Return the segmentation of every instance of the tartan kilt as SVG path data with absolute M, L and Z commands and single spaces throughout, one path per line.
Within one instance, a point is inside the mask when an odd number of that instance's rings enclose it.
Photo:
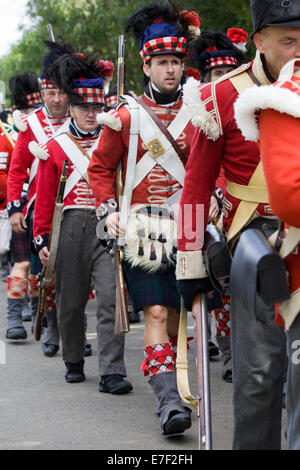
M 12 264 L 19 262 L 30 261 L 30 240 L 28 231 L 21 233 L 17 233 L 12 230 L 12 235 L 10 249 L 10 258 Z
M 130 264 L 124 260 L 123 265 L 124 274 L 126 283 L 135 313 L 147 306 L 154 305 L 159 305 L 175 309 L 180 313 L 180 296 L 177 290 L 176 285 L 175 266 L 168 267 L 168 269 L 151 273 L 136 267 L 132 268 Z

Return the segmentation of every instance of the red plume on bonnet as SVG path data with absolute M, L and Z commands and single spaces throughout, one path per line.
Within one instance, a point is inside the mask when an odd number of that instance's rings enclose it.
M 96 65 L 103 78 L 108 80 L 111 79 L 112 79 L 115 68 L 113 62 L 106 60 L 99 60 Z
M 186 24 L 191 35 L 192 39 L 197 39 L 200 35 L 200 27 L 201 25 L 199 15 L 195 11 L 181 10 L 179 14 L 181 22 Z
M 200 72 L 196 69 L 191 67 L 187 67 L 185 70 L 186 73 L 188 77 L 192 77 L 199 81 L 200 81 L 201 77 Z
M 247 42 L 248 34 L 245 30 L 238 28 L 229 28 L 227 31 L 227 35 L 228 37 L 235 45 L 240 43 L 244 43 L 245 44 Z
M 194 26 L 198 28 L 200 28 L 200 19 L 198 14 L 194 11 L 182 10 L 180 13 L 181 20 L 185 20 L 189 25 Z

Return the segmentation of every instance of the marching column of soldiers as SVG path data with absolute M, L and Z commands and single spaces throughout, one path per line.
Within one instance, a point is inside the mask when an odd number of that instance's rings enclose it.
M 85 311 L 89 299 L 96 297 L 99 391 L 116 395 L 130 393 L 134 388 L 127 378 L 124 354 L 126 336 L 116 333 L 116 312 L 127 315 L 121 300 L 127 298 L 135 322 L 142 310 L 144 315 L 144 356 L 141 360 L 141 369 L 155 396 L 161 431 L 164 436 L 180 434 L 191 428 L 191 409 L 182 390 L 182 342 L 181 318 L 186 311 L 196 313 L 199 301 L 205 333 L 197 342 L 202 344 L 202 353 L 196 364 L 220 353 L 223 361 L 222 378 L 233 386 L 233 449 L 276 450 L 281 448 L 282 432 L 281 423 L 284 386 L 286 382 L 287 449 L 300 449 L 300 406 L 297 387 L 300 383 L 300 368 L 293 355 L 300 325 L 300 158 L 299 153 L 300 1 L 250 0 L 253 23 L 252 39 L 258 52 L 248 64 L 245 58 L 247 34 L 243 29 L 229 28 L 227 35 L 216 31 L 200 31 L 199 13 L 180 9 L 172 3 L 151 1 L 128 19 L 124 33 L 133 33 L 138 42 L 145 88 L 141 96 L 126 92 L 125 81 L 119 69 L 117 92 L 108 92 L 114 66 L 103 58 L 91 58 L 61 39 L 48 41 L 40 79 L 29 73 L 20 73 L 9 80 L 13 112 L 11 122 L 7 113 L 1 113 L 0 159 L 0 221 L 9 218 L 12 232 L 9 249 L 11 268 L 7 278 L 6 339 L 15 341 L 27 339 L 27 332 L 23 325 L 25 308 L 29 299 L 33 334 L 42 326 L 42 351 L 48 358 L 56 355 L 61 343 L 66 381 L 72 384 L 85 381 L 84 358 L 92 353 L 86 338 L 87 318 Z M 209 393 L 199 391 L 195 406 L 202 426 L 210 427 L 208 416 L 200 411 L 209 399 Z M 215 317 L 216 345 L 211 338 L 210 327 L 211 317 Z M 184 70 L 188 54 L 196 70 Z M 212 448 L 208 435 L 204 433 L 202 442 Z M 47 290 L 41 289 L 47 276 Z

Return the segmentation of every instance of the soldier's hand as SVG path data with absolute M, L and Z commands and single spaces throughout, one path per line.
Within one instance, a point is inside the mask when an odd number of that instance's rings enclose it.
M 109 236 L 114 239 L 120 237 L 124 237 L 126 234 L 126 229 L 122 226 L 120 224 L 120 212 L 115 212 L 110 214 L 109 214 L 106 219 L 106 225 Z
M 26 224 L 24 216 L 22 212 L 14 212 L 10 217 L 10 221 L 12 228 L 13 231 L 17 233 L 22 233 L 26 232 L 27 228 L 27 224 Z
M 183 280 L 177 280 L 177 289 L 182 297 L 184 301 L 184 305 L 187 310 L 191 312 L 193 301 L 197 294 L 202 293 L 206 293 L 212 291 L 213 288 L 210 280 L 207 276 L 206 278 L 197 279 Z
M 43 247 L 39 252 L 39 256 L 41 261 L 43 265 L 47 266 L 49 259 L 50 253 L 47 247 Z

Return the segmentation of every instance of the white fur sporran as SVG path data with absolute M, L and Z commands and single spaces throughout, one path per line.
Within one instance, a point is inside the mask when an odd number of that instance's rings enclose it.
M 165 205 L 152 205 L 138 205 L 131 209 L 128 221 L 126 237 L 125 254 L 125 259 L 130 263 L 132 267 L 138 267 L 151 273 L 161 270 L 167 269 L 170 264 L 175 264 L 172 255 L 177 242 L 177 232 L 176 223 L 171 217 Z M 161 212 L 161 217 L 158 212 Z

